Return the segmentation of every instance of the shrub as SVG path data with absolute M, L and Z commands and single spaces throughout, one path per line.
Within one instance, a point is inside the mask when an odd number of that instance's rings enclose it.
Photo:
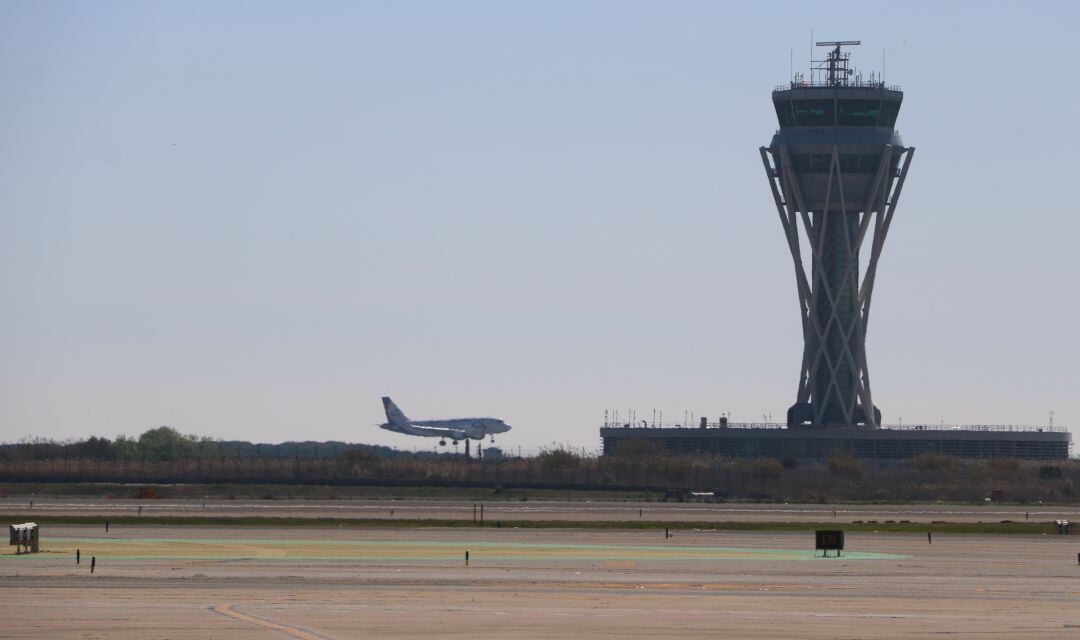
M 994 477 L 1011 476 L 1016 475 L 1020 469 L 1020 461 L 1015 459 L 1003 458 L 994 458 L 983 461 L 983 463 L 987 471 Z
M 1062 471 L 1060 467 L 1053 465 L 1044 465 L 1039 468 L 1039 478 L 1042 480 L 1047 480 L 1058 479 L 1062 477 Z
M 909 466 L 922 471 L 944 471 L 951 470 L 957 463 L 956 459 L 948 455 L 936 453 L 923 453 L 911 459 L 908 463 Z
M 863 466 L 850 453 L 838 453 L 829 457 L 827 461 L 827 467 L 832 474 L 850 478 L 857 478 L 863 476 Z
M 376 460 L 377 456 L 373 453 L 367 450 L 356 448 L 358 449 L 349 449 L 344 451 L 339 455 L 339 459 L 347 463 L 356 464 L 363 464 L 370 463 Z
M 753 474 L 761 481 L 774 481 L 779 479 L 783 473 L 784 467 L 780 461 L 772 458 L 767 458 L 754 460 L 750 466 Z
M 544 471 L 552 471 L 575 468 L 579 465 L 580 461 L 579 457 L 572 452 L 561 449 L 555 449 L 557 450 L 547 451 L 539 455 L 539 460 L 541 467 Z
M 195 438 L 189 435 L 185 435 L 168 426 L 161 426 L 144 432 L 138 439 L 138 447 L 142 458 L 148 460 L 175 460 L 192 456 L 195 450 Z

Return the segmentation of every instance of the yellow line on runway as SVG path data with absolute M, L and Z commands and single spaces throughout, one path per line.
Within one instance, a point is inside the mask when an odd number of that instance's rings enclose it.
M 326 640 L 326 638 L 301 629 L 243 613 L 239 611 L 232 609 L 230 604 L 226 603 L 222 603 L 212 608 L 216 612 L 234 619 L 284 633 L 301 640 Z

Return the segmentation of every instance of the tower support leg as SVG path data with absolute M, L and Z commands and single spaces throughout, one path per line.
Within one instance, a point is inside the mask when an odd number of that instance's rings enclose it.
M 845 176 L 840 146 L 832 145 L 823 201 L 819 190 L 812 205 L 806 202 L 801 189 L 807 176 L 794 168 L 788 146 L 782 145 L 775 149 L 759 149 L 795 268 L 804 345 L 796 402 L 788 411 L 788 426 L 880 426 L 880 413 L 871 398 L 865 342 L 873 284 L 879 259 L 914 151 L 910 148 L 883 145 L 874 175 L 863 202 L 849 202 L 844 187 L 866 182 L 867 173 Z M 860 250 L 869 243 L 870 254 L 865 271 L 860 275 Z

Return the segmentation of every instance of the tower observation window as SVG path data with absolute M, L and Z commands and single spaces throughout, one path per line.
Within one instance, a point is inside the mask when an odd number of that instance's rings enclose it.
M 874 126 L 877 122 L 881 101 L 875 100 L 851 100 L 838 100 L 838 111 L 837 124 L 841 126 Z
M 834 124 L 834 104 L 833 100 L 797 100 L 792 102 L 794 109 L 795 124 L 799 126 L 830 126 Z
M 893 128 L 895 124 L 900 106 L 900 101 L 883 101 L 881 108 L 881 112 L 878 126 Z
M 818 154 L 795 154 L 791 156 L 792 165 L 795 170 L 799 172 L 824 173 L 829 171 L 831 160 L 831 155 L 826 153 Z
M 876 154 L 839 154 L 839 169 L 845 173 L 873 173 L 877 171 L 881 155 Z M 809 173 L 826 173 L 830 171 L 832 156 L 828 153 L 817 153 L 813 154 L 792 154 L 791 159 L 793 168 L 798 172 Z
M 848 173 L 872 173 L 877 171 L 881 156 L 878 154 L 840 154 L 840 167 L 843 172 Z
M 780 127 L 786 127 L 794 125 L 794 119 L 791 107 L 791 100 L 774 101 L 774 106 L 776 110 L 778 120 Z

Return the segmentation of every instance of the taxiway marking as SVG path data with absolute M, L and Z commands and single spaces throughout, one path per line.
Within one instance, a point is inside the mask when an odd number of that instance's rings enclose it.
M 301 640 L 327 640 L 327 638 L 302 629 L 243 613 L 232 608 L 231 604 L 223 603 L 213 607 L 213 610 L 218 613 L 237 620 L 280 632 Z

